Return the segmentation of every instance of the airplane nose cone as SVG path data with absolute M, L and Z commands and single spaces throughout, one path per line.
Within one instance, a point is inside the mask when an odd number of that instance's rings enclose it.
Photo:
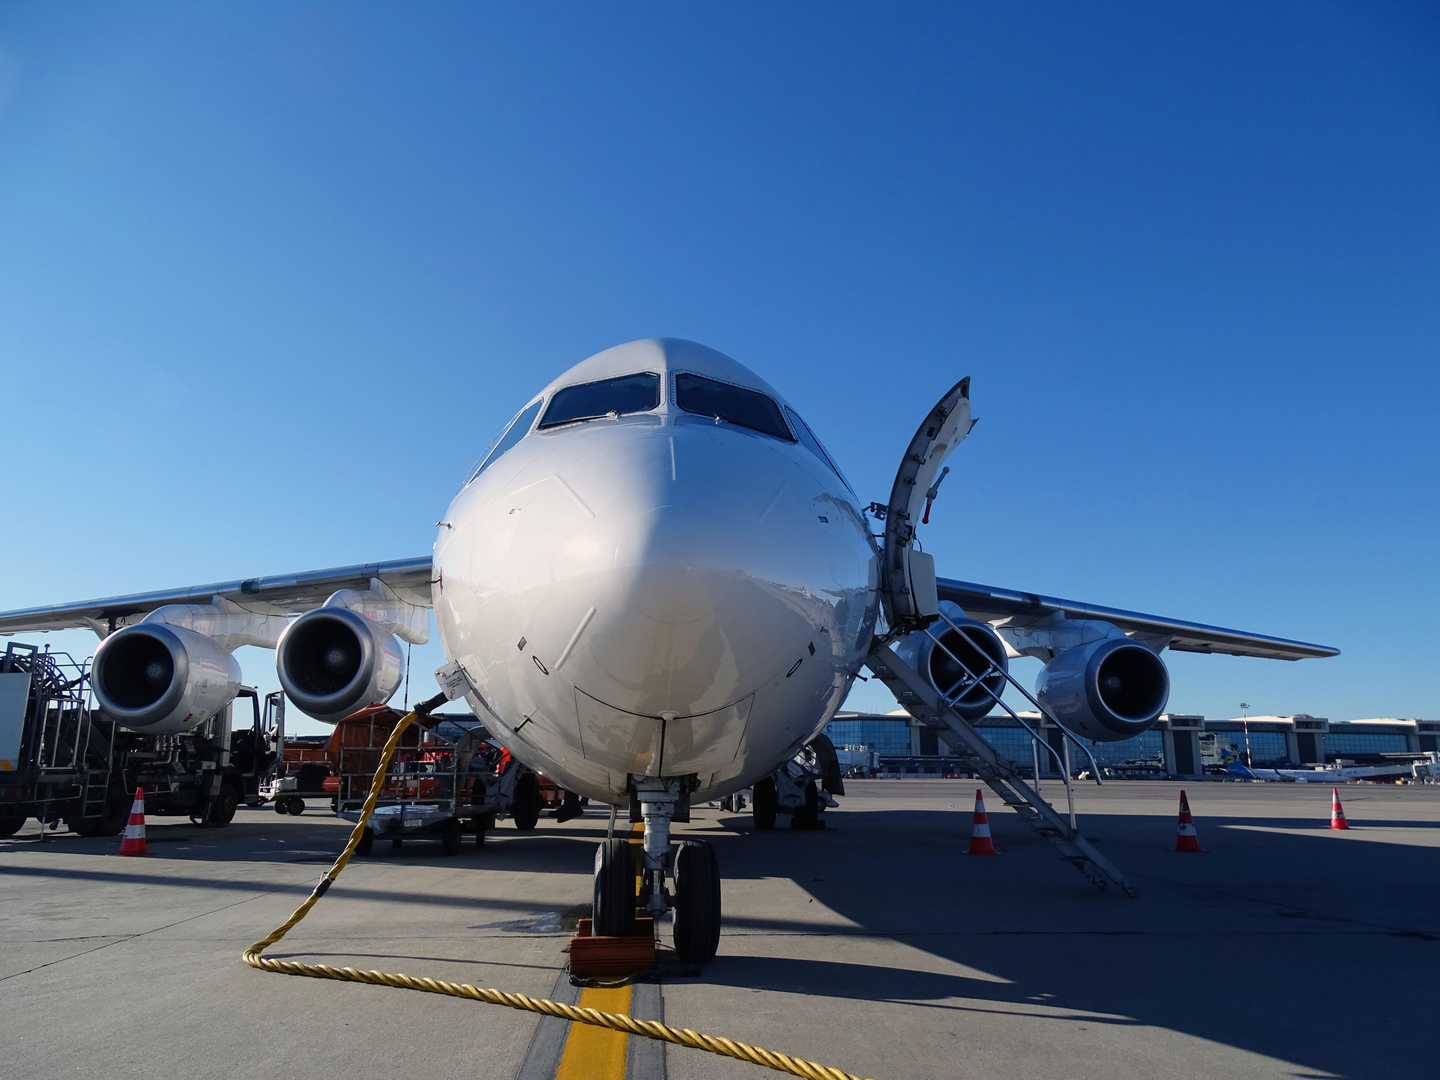
M 687 625 L 710 616 L 725 603 L 735 585 L 736 571 L 732 566 L 717 567 L 707 555 L 705 541 L 724 541 L 714 522 L 674 506 L 657 508 L 641 515 L 616 544 L 616 579 L 612 584 L 634 611 L 661 626 Z
M 619 483 L 599 459 L 565 469 L 564 480 L 595 513 L 583 532 L 602 539 L 576 541 L 574 551 L 608 548 L 614 561 L 602 571 L 593 558 L 569 563 L 563 546 L 551 566 L 557 592 L 569 607 L 567 634 L 587 619 L 567 657 L 563 672 L 579 691 L 615 708 L 646 715 L 694 715 L 729 706 L 787 669 L 829 617 L 829 562 L 817 533 L 822 527 L 814 506 L 819 487 L 771 441 L 705 425 L 670 427 L 641 443 L 652 456 L 645 484 Z

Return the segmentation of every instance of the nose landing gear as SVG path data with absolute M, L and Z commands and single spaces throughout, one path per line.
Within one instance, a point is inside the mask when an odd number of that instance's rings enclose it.
M 648 777 L 633 778 L 644 824 L 644 838 L 639 853 L 639 885 L 637 893 L 634 845 L 620 839 L 604 840 L 596 855 L 594 891 L 594 933 L 615 937 L 633 932 L 636 911 L 657 918 L 674 910 L 673 937 L 676 953 L 684 963 L 708 963 L 718 951 L 721 917 L 721 891 L 718 861 L 712 846 L 704 840 L 686 840 L 672 847 L 669 830 L 681 793 L 681 780 Z M 673 883 L 673 892 L 665 888 L 667 876 Z

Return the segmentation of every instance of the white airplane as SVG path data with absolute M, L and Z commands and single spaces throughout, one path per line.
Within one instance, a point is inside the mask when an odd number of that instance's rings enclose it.
M 941 465 L 972 427 L 966 378 L 931 411 L 906 452 L 888 505 L 864 505 L 796 410 L 748 368 L 712 349 L 682 340 L 652 338 L 607 349 L 575 366 L 536 394 L 504 431 L 444 514 L 431 557 L 135 595 L 0 614 L 0 634 L 88 626 L 103 638 L 93 661 L 93 691 L 102 708 L 126 727 L 149 732 L 189 731 L 236 695 L 241 673 L 230 651 L 244 643 L 276 648 L 279 678 L 295 707 L 329 723 L 391 697 L 402 679 L 401 641 L 425 642 L 431 608 L 448 664 L 437 673 L 450 698 L 462 695 L 508 751 L 566 788 L 600 802 L 637 807 L 645 825 L 640 909 L 657 916 L 673 909 L 676 949 L 688 961 L 712 958 L 720 932 L 720 875 L 712 848 L 700 840 L 671 847 L 669 822 L 687 819 L 689 802 L 720 798 L 756 784 L 757 824 L 765 791 L 769 824 L 786 764 L 813 741 L 839 707 L 876 641 L 892 642 L 945 614 L 950 623 L 938 640 L 913 632 L 901 650 L 971 717 L 989 712 L 994 691 L 967 680 L 956 659 L 1002 666 L 1014 655 L 1041 657 L 1040 700 L 1078 736 L 1121 739 L 1149 728 L 1164 709 L 1169 683 L 1159 652 L 1166 647 L 1290 659 L 1336 655 L 1324 647 L 934 577 L 933 560 L 913 547 L 915 528 L 944 478 Z M 596 854 L 595 932 L 626 933 L 637 909 L 629 845 L 611 839 Z M 885 523 L 875 534 L 866 510 Z

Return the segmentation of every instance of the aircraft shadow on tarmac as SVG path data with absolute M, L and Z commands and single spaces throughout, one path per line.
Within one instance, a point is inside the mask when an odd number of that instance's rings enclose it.
M 841 920 L 830 927 L 806 923 L 814 933 L 836 935 L 833 960 L 740 955 L 745 938 L 731 938 L 705 972 L 707 981 L 797 994 L 891 1001 L 957 1011 L 1020 1011 L 1056 1020 L 1163 1028 L 1338 1075 L 1434 1076 L 1434 1060 L 1425 1040 L 1438 1001 L 1426 980 L 1382 994 L 1346 990 L 1347 976 L 1367 970 L 1403 972 L 1429 968 L 1440 955 L 1440 846 L 1418 846 L 1365 833 L 1376 828 L 1434 830 L 1435 823 L 1387 819 L 1358 823 L 1348 835 L 1290 817 L 1208 816 L 1199 823 L 1205 855 L 1175 854 L 1173 817 L 1109 814 L 1082 820 L 1082 828 L 1104 837 L 1100 846 L 1141 889 L 1138 900 L 1099 892 L 1010 814 L 990 815 L 1001 858 L 967 857 L 970 814 L 953 811 L 841 811 L 828 832 L 754 831 L 746 818 L 723 818 L 712 835 L 728 877 L 788 877 Z M 847 962 L 845 936 L 889 938 L 982 974 L 980 978 Z M 783 931 L 783 920 L 747 920 Z M 813 874 L 796 875 L 797 862 Z
M 1440 954 L 1440 847 L 1402 842 L 1406 829 L 1418 840 L 1436 824 L 1389 818 L 1359 821 L 1348 835 L 1291 817 L 1203 816 L 1198 823 L 1206 855 L 1173 854 L 1174 818 L 1142 814 L 1097 814 L 1081 824 L 1142 890 L 1137 900 L 1099 892 L 1007 813 L 990 816 L 1002 857 L 985 860 L 964 855 L 971 815 L 957 810 L 841 810 L 828 831 L 754 830 L 748 818 L 726 817 L 683 830 L 715 842 L 727 880 L 787 878 L 815 902 L 768 913 L 733 912 L 718 957 L 698 976 L 702 982 L 799 995 L 906 1003 L 949 1012 L 1021 1013 L 1057 1022 L 1159 1028 L 1342 1076 L 1433 1076 L 1427 1033 L 1437 1000 L 1421 981 L 1412 993 L 1395 984 L 1382 994 L 1344 989 L 1352 973 L 1427 970 Z M 281 849 L 269 824 L 242 818 L 222 833 L 179 824 L 151 826 L 159 857 L 290 864 L 326 861 L 345 841 L 333 818 L 317 817 L 315 824 L 287 822 Z M 542 825 L 532 833 L 499 830 L 481 849 L 468 840 L 460 854 L 448 859 L 426 841 L 392 852 L 382 841 L 368 861 L 524 872 L 587 872 L 599 832 Z M 244 891 L 267 888 L 252 876 L 159 878 L 116 860 L 114 866 L 32 867 L 0 864 L 0 879 L 12 875 Z M 894 940 L 977 975 L 856 962 L 852 938 Z M 476 898 L 341 884 L 351 897 L 447 908 L 475 907 Z M 59 836 L 43 850 L 91 855 L 111 851 L 115 842 Z M 794 950 L 770 938 L 767 955 L 747 955 L 746 930 L 796 936 Z M 485 898 L 484 906 L 529 917 L 544 906 L 529 899 Z M 0 852 L 39 848 L 32 836 L 0 843 Z M 207 849 L 182 854 L 181 841 Z M 304 893 L 309 881 L 282 887 Z

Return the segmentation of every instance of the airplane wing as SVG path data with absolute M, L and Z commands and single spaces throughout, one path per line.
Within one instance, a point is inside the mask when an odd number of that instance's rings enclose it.
M 428 607 L 433 563 L 429 555 L 418 558 L 388 561 L 142 593 L 0 613 L 0 635 L 87 627 L 101 635 L 138 621 L 155 608 L 173 604 L 208 604 L 218 595 L 256 614 L 289 615 L 318 606 L 336 590 L 348 588 L 365 589 L 376 577 L 398 593 L 410 595 Z
M 1011 619 L 1042 618 L 1055 612 L 1068 619 L 1105 621 L 1127 633 L 1169 638 L 1168 648 L 1178 651 L 1226 654 L 1288 660 L 1339 656 L 1336 648 L 1052 597 L 1000 588 L 971 582 L 940 578 L 937 582 L 939 599 L 955 602 L 974 620 L 995 623 Z

